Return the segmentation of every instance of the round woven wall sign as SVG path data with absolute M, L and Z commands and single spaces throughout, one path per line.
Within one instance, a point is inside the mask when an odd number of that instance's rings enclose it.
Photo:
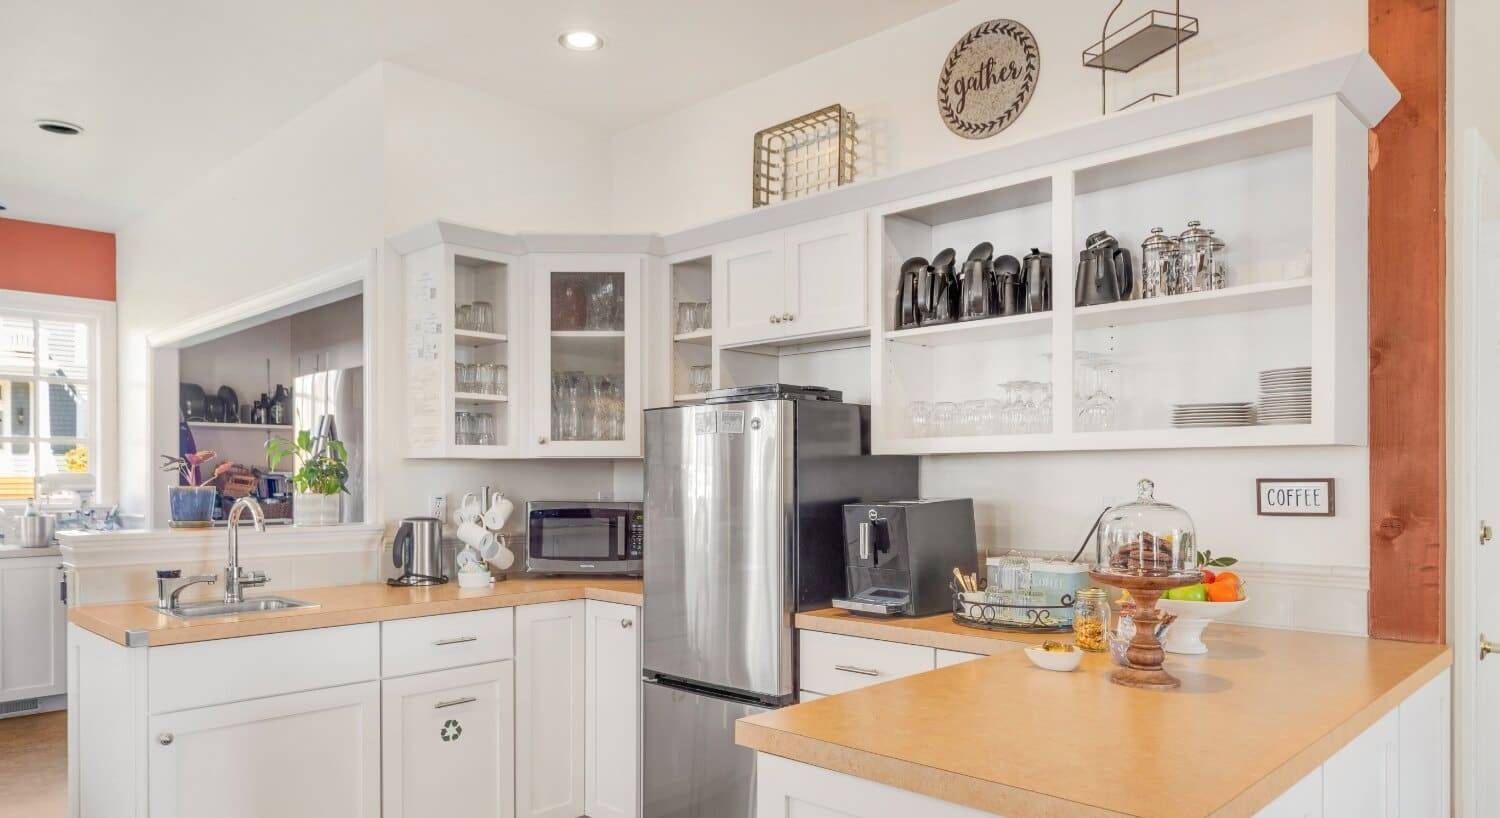
M 1010 19 L 997 19 L 981 23 L 966 33 L 953 47 L 944 63 L 938 79 L 937 100 L 942 120 L 955 133 L 970 140 L 986 138 L 1001 132 L 1019 118 L 1035 92 L 1040 70 L 1039 49 L 1035 38 L 1024 25 Z

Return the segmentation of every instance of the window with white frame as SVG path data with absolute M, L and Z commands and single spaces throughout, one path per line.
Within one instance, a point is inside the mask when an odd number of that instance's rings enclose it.
M 6 304 L 10 299 L 0 298 L 0 502 L 23 501 L 38 497 L 38 478 L 51 475 L 79 475 L 66 483 L 71 490 L 84 486 L 98 490 L 98 458 L 101 427 L 97 417 L 100 378 L 99 345 L 100 321 L 86 315 L 14 309 Z

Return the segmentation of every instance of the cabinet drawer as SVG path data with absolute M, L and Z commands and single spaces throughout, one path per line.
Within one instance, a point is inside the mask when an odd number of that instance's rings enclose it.
M 381 627 L 381 676 L 392 677 L 509 659 L 513 656 L 513 611 L 508 608 L 442 615 L 384 622 Z
M 379 625 L 372 623 L 150 648 L 148 654 L 150 711 L 155 714 L 373 680 L 379 678 Z
M 935 652 L 932 648 L 810 631 L 800 631 L 800 689 L 827 695 L 833 695 L 890 680 L 935 669 Z

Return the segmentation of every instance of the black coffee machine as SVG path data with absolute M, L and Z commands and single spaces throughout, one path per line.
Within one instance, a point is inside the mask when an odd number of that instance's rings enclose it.
M 954 567 L 970 573 L 978 561 L 972 499 L 902 500 L 844 505 L 846 595 L 831 602 L 836 607 L 857 613 L 879 616 L 923 616 L 953 611 L 953 597 L 950 585 Z

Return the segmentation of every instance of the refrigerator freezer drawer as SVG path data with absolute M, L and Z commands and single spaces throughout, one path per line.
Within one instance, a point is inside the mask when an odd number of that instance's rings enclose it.
M 755 753 L 734 743 L 734 724 L 738 718 L 767 712 L 767 708 L 646 681 L 643 685 L 644 721 L 643 818 L 754 818 Z

